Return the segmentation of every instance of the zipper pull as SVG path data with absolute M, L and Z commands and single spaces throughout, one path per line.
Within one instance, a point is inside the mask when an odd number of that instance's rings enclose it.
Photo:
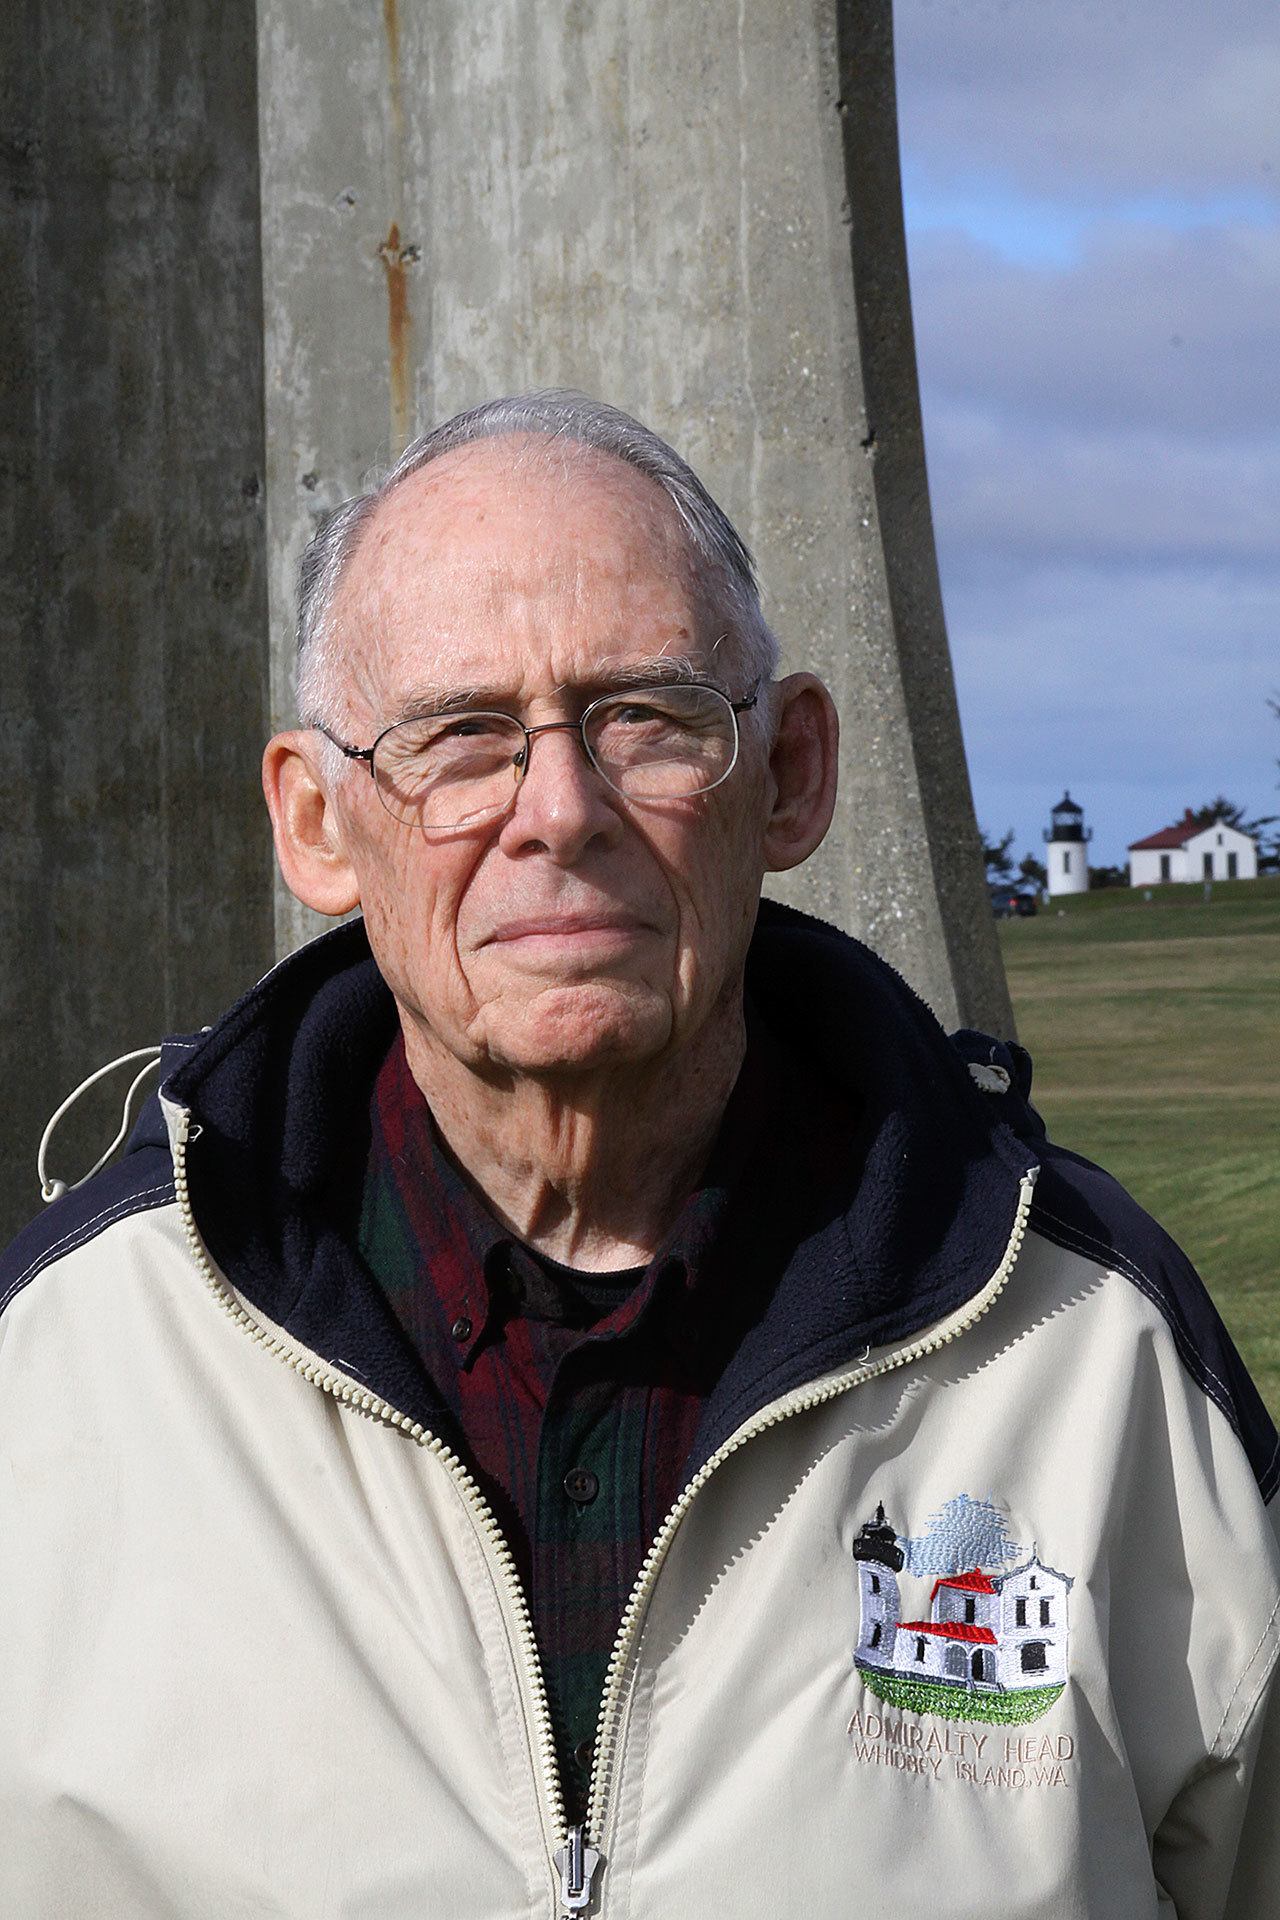
M 593 1879 L 602 1860 L 599 1851 L 584 1844 L 584 1827 L 576 1824 L 568 1830 L 567 1845 L 557 1850 L 553 1857 L 561 1882 L 561 1904 L 563 1916 L 573 1916 L 585 1913 L 591 1903 Z

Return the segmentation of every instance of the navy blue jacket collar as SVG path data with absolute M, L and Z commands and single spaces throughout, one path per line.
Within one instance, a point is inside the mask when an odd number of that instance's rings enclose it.
M 963 1057 L 901 977 L 858 942 L 793 910 L 763 902 L 748 964 L 748 993 L 776 1036 L 849 1092 L 860 1122 L 848 1143 L 848 1183 L 817 1218 L 780 1225 L 776 1285 L 711 1398 L 693 1467 L 759 1405 L 873 1346 L 902 1338 L 959 1307 L 991 1278 L 1010 1240 L 1023 1176 L 1038 1156 L 1026 1138 L 1026 1106 L 977 1091 Z M 373 1079 L 394 1034 L 396 1013 L 358 921 L 316 940 L 276 968 L 168 1071 L 164 1092 L 189 1109 L 200 1130 L 187 1161 L 195 1217 L 211 1254 L 246 1301 L 409 1416 L 430 1425 L 441 1417 L 405 1337 L 352 1246 Z

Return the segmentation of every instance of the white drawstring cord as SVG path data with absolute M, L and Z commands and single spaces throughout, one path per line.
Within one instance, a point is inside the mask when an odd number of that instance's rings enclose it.
M 1007 1093 L 1012 1083 L 1012 1078 L 1008 1070 L 999 1065 L 977 1062 L 968 1062 L 968 1070 L 972 1079 L 979 1088 L 989 1093 L 1002 1094 Z
M 82 1185 L 102 1168 L 124 1141 L 129 1131 L 131 1106 L 135 1095 L 147 1076 L 159 1062 L 161 1050 L 157 1045 L 132 1051 L 104 1065 L 83 1081 L 59 1106 L 48 1121 L 38 1148 L 37 1168 L 42 1200 L 47 1204 Z M 120 1128 L 110 1145 L 84 1176 L 71 1183 L 49 1178 L 45 1167 L 45 1157 L 53 1134 L 60 1121 L 82 1094 L 100 1080 L 120 1067 L 145 1058 L 147 1063 L 135 1077 L 126 1094 Z

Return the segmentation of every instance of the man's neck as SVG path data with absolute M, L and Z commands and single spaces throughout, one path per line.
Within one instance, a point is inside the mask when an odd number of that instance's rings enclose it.
M 621 1074 L 615 1070 L 568 1079 L 514 1075 L 496 1082 L 472 1071 L 408 1018 L 403 1022 L 408 1063 L 451 1155 L 495 1215 L 528 1245 L 569 1266 L 603 1272 L 647 1264 L 667 1235 L 703 1171 L 745 1054 L 745 1024 L 740 997 L 709 1020 L 701 1035 L 674 1055 Z

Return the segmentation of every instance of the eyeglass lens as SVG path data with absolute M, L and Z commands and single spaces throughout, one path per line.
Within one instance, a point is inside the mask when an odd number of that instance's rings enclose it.
M 737 720 L 729 700 L 715 689 L 693 686 L 647 688 L 593 702 L 583 717 L 582 741 L 595 769 L 612 789 L 628 799 L 657 801 L 684 798 L 718 785 L 732 769 L 737 752 Z M 533 742 L 514 718 L 500 713 L 472 712 L 449 716 L 428 716 L 399 723 L 381 736 L 374 751 L 373 770 L 380 799 L 395 818 L 430 828 L 458 828 L 509 807 Z

